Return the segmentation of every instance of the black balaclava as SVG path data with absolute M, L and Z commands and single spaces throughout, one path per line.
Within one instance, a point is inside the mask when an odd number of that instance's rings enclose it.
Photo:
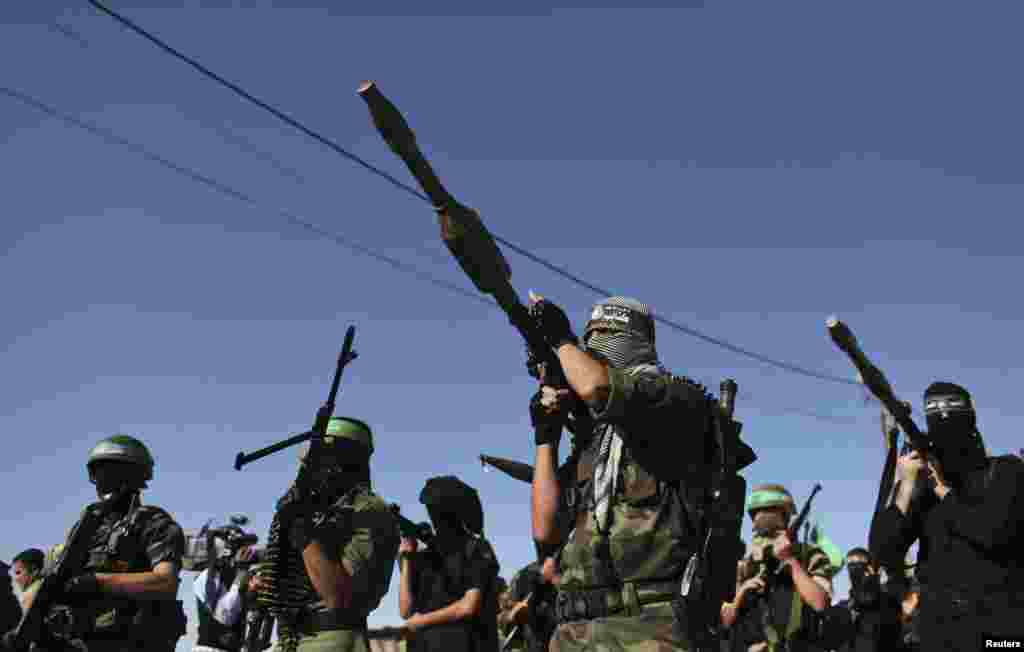
M 429 479 L 421 492 L 420 502 L 426 506 L 440 544 L 444 547 L 448 544 L 462 540 L 468 536 L 482 535 L 483 519 L 482 506 L 477 491 L 454 476 L 440 476 Z
M 970 395 L 962 386 L 947 382 L 935 382 L 927 388 L 924 394 L 924 410 L 928 426 L 928 435 L 934 447 L 936 457 L 945 476 L 952 482 L 957 482 L 962 474 L 983 465 L 986 458 L 984 444 L 976 426 L 976 415 Z
M 589 320 L 586 325 L 583 339 L 584 347 L 589 353 L 608 362 L 612 368 L 621 369 L 644 363 L 656 363 L 658 358 L 655 346 L 653 313 L 647 305 L 628 297 L 612 297 L 594 305 Z

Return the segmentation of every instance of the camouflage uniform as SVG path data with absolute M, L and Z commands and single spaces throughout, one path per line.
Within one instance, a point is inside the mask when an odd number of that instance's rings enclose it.
M 675 632 L 672 601 L 679 592 L 681 576 L 698 543 L 695 529 L 691 528 L 680 490 L 679 472 L 704 469 L 705 438 L 710 428 L 711 405 L 703 389 L 664 371 L 659 365 L 645 364 L 623 369 L 609 367 L 610 395 L 603 409 L 592 412 L 597 424 L 591 442 L 577 455 L 574 481 L 569 500 L 575 504 L 574 529 L 560 555 L 561 582 L 555 608 L 560 623 L 555 630 L 549 648 L 550 652 L 619 651 L 639 652 L 686 651 L 689 645 Z M 598 523 L 592 489 L 597 468 L 609 445 L 604 443 L 614 430 L 623 440 L 607 526 Z
M 748 554 L 740 563 L 737 575 L 737 588 L 749 579 L 760 576 L 765 580 L 769 587 L 765 595 L 750 595 L 744 600 L 731 631 L 734 651 L 753 652 L 812 651 L 823 650 L 816 644 L 819 633 L 816 614 L 803 601 L 795 589 L 788 572 L 773 573 L 767 561 L 771 556 L 771 548 L 779 533 L 765 536 L 755 531 Z M 819 547 L 794 542 L 792 555 L 811 576 L 832 596 L 832 580 L 835 570 L 827 553 Z M 748 503 L 748 512 L 753 519 L 758 510 L 775 507 L 786 507 L 786 523 L 795 510 L 792 498 L 784 488 L 778 485 L 764 485 L 754 490 Z
M 300 627 L 299 652 L 369 652 L 366 620 L 368 615 L 377 608 L 389 588 L 400 541 L 398 523 L 386 502 L 373 492 L 369 482 L 359 482 L 333 503 L 323 514 L 313 537 L 329 555 L 341 563 L 352 585 L 352 598 L 350 608 L 329 613 L 339 626 Z M 372 433 L 366 424 L 352 419 L 331 417 L 324 442 L 328 446 L 345 446 L 347 441 L 363 445 L 368 460 L 373 450 Z M 322 617 L 328 614 L 325 603 L 315 592 L 305 569 L 302 585 L 308 598 L 307 616 Z M 305 459 L 305 451 L 299 459 Z
M 334 504 L 325 527 L 317 532 L 336 554 L 353 584 L 352 606 L 345 615 L 351 622 L 364 623 L 368 615 L 377 608 L 389 588 L 399 544 L 399 533 L 395 519 L 386 502 L 374 493 L 367 484 L 359 484 Z M 369 652 L 364 624 L 362 628 L 322 631 L 301 637 L 298 649 L 302 652 Z M 311 606 L 314 611 L 325 609 L 321 599 Z

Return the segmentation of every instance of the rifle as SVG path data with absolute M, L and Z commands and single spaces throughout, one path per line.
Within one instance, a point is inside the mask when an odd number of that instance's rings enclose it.
M 797 517 L 790 525 L 787 529 L 787 535 L 791 542 L 795 545 L 799 543 L 799 532 L 808 518 L 814 497 L 822 488 L 820 484 L 815 484 L 811 493 L 805 501 Z M 763 554 L 764 564 L 764 574 L 769 582 L 782 571 L 782 566 L 779 560 L 774 555 L 772 547 L 766 547 Z M 767 595 L 767 590 L 764 595 Z
M 53 607 L 58 605 L 62 595 L 64 584 L 83 570 L 87 562 L 92 541 L 110 508 L 122 498 L 123 494 L 116 494 L 109 498 L 89 505 L 84 509 L 79 519 L 70 531 L 56 562 L 51 570 L 44 574 L 39 588 L 31 605 L 20 621 L 10 642 L 11 649 L 17 652 L 25 652 L 32 643 L 43 649 L 52 635 L 47 618 Z
M 358 353 L 351 348 L 354 337 L 355 327 L 351 326 L 347 329 L 342 349 L 337 362 L 334 376 L 327 400 L 317 411 L 313 426 L 310 430 L 266 447 L 252 453 L 238 452 L 234 466 L 237 471 L 247 464 L 299 443 L 311 441 L 309 459 L 311 463 L 319 456 L 328 423 L 334 412 L 336 399 L 343 371 L 346 365 L 358 357 Z M 300 469 L 299 476 L 304 486 L 308 473 L 302 472 L 312 465 L 307 463 Z
M 677 636 L 688 640 L 696 652 L 715 650 L 720 636 L 720 608 L 722 603 L 733 599 L 735 591 L 736 567 L 744 552 L 741 534 L 746 482 L 738 472 L 756 460 L 756 453 L 739 438 L 743 425 L 733 418 L 738 387 L 733 379 L 721 382 L 718 407 L 714 430 L 716 459 L 708 461 L 713 467 L 708 487 L 694 501 L 702 533 L 703 544 L 691 557 L 684 572 L 679 595 L 673 603 Z
M 557 388 L 569 387 L 558 358 L 544 340 L 536 324 L 536 314 L 525 306 L 510 283 L 511 269 L 498 246 L 476 211 L 461 204 L 447 191 L 418 147 L 414 133 L 398 109 L 380 91 L 374 82 L 368 81 L 360 85 L 357 92 L 367 104 L 374 124 L 386 144 L 400 157 L 434 206 L 445 245 L 478 290 L 493 297 L 523 338 L 528 350 L 527 368 L 542 384 Z M 569 430 L 575 435 L 586 436 L 585 427 L 590 422 L 588 408 L 577 398 L 569 410 L 573 417 Z

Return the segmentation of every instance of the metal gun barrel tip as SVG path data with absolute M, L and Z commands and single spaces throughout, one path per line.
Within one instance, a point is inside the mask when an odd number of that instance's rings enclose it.
M 234 465 L 235 470 L 241 470 L 241 469 L 245 462 L 245 456 L 244 452 L 239 452 L 236 457 Z
M 365 80 L 357 87 L 357 93 L 361 95 L 367 93 L 371 88 L 375 87 L 375 82 L 371 80 Z

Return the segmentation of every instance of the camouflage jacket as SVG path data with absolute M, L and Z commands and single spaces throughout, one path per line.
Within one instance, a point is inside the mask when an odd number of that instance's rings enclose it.
M 732 634 L 748 646 L 771 640 L 772 634 L 768 629 L 773 629 L 780 639 L 799 640 L 811 644 L 815 638 L 814 627 L 814 611 L 807 605 L 802 603 L 787 572 L 783 571 L 768 580 L 769 592 L 763 596 L 751 595 L 742 604 Z M 831 600 L 834 569 L 825 551 L 815 546 L 799 543 L 794 545 L 794 556 L 813 579 L 827 591 Z M 741 561 L 737 576 L 737 592 L 742 583 L 754 577 L 765 576 L 769 569 L 765 562 L 764 549 L 772 545 L 772 540 L 755 536 L 751 543 L 749 554 Z M 805 645 L 799 649 L 817 649 Z
M 352 619 L 362 619 L 378 607 L 389 588 L 400 541 L 398 524 L 386 502 L 374 493 L 368 485 L 360 484 L 348 492 L 333 505 L 323 525 L 317 529 L 315 538 L 340 561 L 353 583 Z M 312 605 L 313 610 L 321 610 L 326 607 L 321 599 Z
M 562 550 L 560 559 L 561 591 L 619 586 L 628 582 L 670 581 L 680 578 L 691 553 L 697 548 L 696 536 L 679 491 L 680 483 L 695 480 L 707 469 L 706 457 L 712 428 L 713 404 L 702 388 L 651 364 L 621 370 L 609 367 L 610 393 L 604 408 L 592 411 L 596 422 L 594 435 L 585 449 L 576 452 L 575 468 L 562 492 L 573 515 L 570 526 L 574 528 Z M 593 480 L 602 440 L 609 430 L 618 434 L 623 443 L 607 529 L 603 531 L 596 521 L 593 494 Z

